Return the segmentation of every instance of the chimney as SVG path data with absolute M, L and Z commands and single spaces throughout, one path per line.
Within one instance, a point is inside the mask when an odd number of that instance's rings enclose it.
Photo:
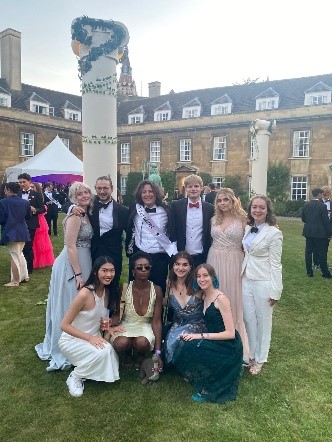
M 157 81 L 149 83 L 148 82 L 149 92 L 149 98 L 151 98 L 155 97 L 160 96 L 161 83 Z
M 8 28 L 0 33 L 1 49 L 1 77 L 7 81 L 8 85 L 11 89 L 19 91 L 22 89 L 21 80 L 21 33 L 12 29 Z

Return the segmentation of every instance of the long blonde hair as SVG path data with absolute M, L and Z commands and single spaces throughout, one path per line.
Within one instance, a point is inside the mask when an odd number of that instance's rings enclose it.
M 242 221 L 246 221 L 247 217 L 246 213 L 242 208 L 232 189 L 228 188 L 221 188 L 218 192 L 215 199 L 215 209 L 214 224 L 217 225 L 221 225 L 224 216 L 223 213 L 218 207 L 217 201 L 220 194 L 224 194 L 226 196 L 231 200 L 232 204 L 232 206 L 230 210 L 232 216 Z

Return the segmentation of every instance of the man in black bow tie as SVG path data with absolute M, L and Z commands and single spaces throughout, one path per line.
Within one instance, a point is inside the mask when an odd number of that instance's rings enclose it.
M 172 206 L 173 221 L 175 228 L 175 238 L 177 242 L 177 247 L 179 251 L 187 251 L 193 258 L 195 267 L 202 263 L 206 262 L 208 251 L 211 245 L 210 221 L 214 213 L 214 206 L 208 202 L 202 201 L 200 196 L 203 188 L 203 181 L 198 175 L 192 174 L 185 178 L 184 182 L 187 198 L 173 201 Z
M 128 256 L 140 250 L 144 252 L 149 253 L 152 259 L 152 266 L 149 278 L 152 282 L 161 287 L 164 294 L 166 287 L 166 281 L 168 273 L 168 266 L 171 255 L 177 253 L 176 246 L 171 242 L 170 237 L 172 237 L 172 230 L 170 211 L 170 207 L 163 203 L 160 187 L 152 181 L 148 180 L 143 180 L 138 186 L 135 193 L 135 203 L 130 208 L 129 218 L 126 236 L 126 251 Z M 128 275 L 131 279 L 133 275 Z
M 27 224 L 31 240 L 25 243 L 23 250 L 23 254 L 26 260 L 28 272 L 30 275 L 33 271 L 33 261 L 34 257 L 33 248 L 33 243 L 35 235 L 36 230 L 39 226 L 38 215 L 45 212 L 42 196 L 39 192 L 33 191 L 31 188 L 31 177 L 28 173 L 23 173 L 18 176 L 18 180 L 21 188 L 21 190 L 18 195 L 30 203 L 31 213 L 31 218 L 27 220 Z

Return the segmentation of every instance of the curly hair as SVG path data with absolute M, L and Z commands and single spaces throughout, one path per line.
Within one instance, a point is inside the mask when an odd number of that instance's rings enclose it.
M 194 263 L 192 256 L 188 253 L 184 251 L 181 251 L 176 254 L 172 256 L 170 264 L 170 269 L 168 277 L 171 284 L 174 283 L 177 279 L 177 277 L 175 273 L 173 268 L 174 264 L 178 259 L 182 258 L 187 260 L 191 268 L 185 279 L 185 285 L 189 294 L 192 294 L 193 292 L 194 268 L 195 270 Z
M 149 180 L 142 180 L 138 185 L 134 194 L 135 202 L 141 205 L 144 205 L 142 198 L 142 194 L 144 186 L 146 185 L 150 185 L 156 200 L 155 204 L 158 206 L 162 206 L 162 202 L 163 198 L 161 191 L 161 190 L 158 185 L 157 185 L 153 182 Z
M 221 225 L 224 215 L 218 206 L 218 199 L 219 195 L 223 194 L 231 200 L 232 206 L 230 210 L 232 216 L 241 220 L 241 221 L 245 221 L 247 218 L 247 214 L 242 208 L 232 189 L 228 188 L 221 188 L 218 192 L 216 196 L 214 206 L 215 204 L 215 216 L 213 217 L 213 221 L 215 225 Z
M 92 214 L 93 198 L 93 196 L 90 188 L 85 183 L 81 182 L 73 182 L 70 187 L 68 193 L 68 198 L 72 203 L 77 204 L 77 200 L 76 195 L 78 191 L 84 190 L 88 190 L 88 193 L 89 191 L 91 197 L 91 201 L 89 207 L 89 213 Z
M 261 200 L 265 201 L 267 208 L 266 223 L 271 226 L 275 226 L 276 224 L 276 217 L 273 208 L 271 200 L 266 196 L 264 195 L 255 195 L 255 196 L 251 198 L 248 208 L 247 212 L 248 224 L 252 226 L 255 224 L 254 220 L 251 214 L 251 210 L 253 202 L 257 199 L 261 199 Z

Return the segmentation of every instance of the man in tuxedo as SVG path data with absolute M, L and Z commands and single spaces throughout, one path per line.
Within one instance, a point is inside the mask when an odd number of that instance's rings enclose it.
M 100 256 L 106 255 L 112 258 L 115 264 L 115 284 L 113 285 L 115 292 L 118 288 L 119 282 L 122 270 L 122 251 L 123 233 L 126 229 L 128 218 L 128 208 L 119 204 L 112 198 L 113 186 L 111 178 L 107 176 L 102 176 L 97 178 L 95 186 L 96 196 L 94 196 L 92 214 L 88 214 L 93 230 L 93 235 L 91 243 L 91 252 L 92 262 Z M 62 210 L 68 210 L 79 216 L 82 214 L 82 209 L 76 206 L 72 207 L 71 203 L 65 203 Z
M 171 207 L 175 234 L 174 238 L 177 243 L 177 247 L 179 251 L 187 251 L 193 258 L 195 267 L 202 263 L 206 262 L 207 255 L 211 244 L 211 230 L 210 221 L 214 213 L 214 209 L 213 205 L 207 202 L 202 202 L 200 196 L 203 186 L 202 178 L 197 175 L 193 174 L 185 178 L 184 182 L 187 198 L 182 199 L 177 201 L 173 201 Z
M 30 275 L 33 271 L 33 262 L 34 256 L 32 247 L 36 230 L 39 226 L 38 215 L 45 212 L 45 210 L 42 195 L 38 192 L 31 190 L 31 177 L 28 173 L 23 173 L 18 176 L 19 183 L 21 190 L 18 195 L 22 198 L 26 200 L 30 203 L 31 211 L 31 219 L 27 220 L 27 224 L 30 236 L 30 241 L 25 242 L 23 250 L 23 254 L 25 258 L 27 263 L 28 272 Z
M 61 204 L 59 202 L 57 198 L 57 193 L 54 191 L 53 184 L 54 183 L 48 182 L 45 187 L 44 192 L 44 202 L 47 207 L 47 211 L 45 217 L 48 225 L 49 231 L 49 235 L 51 235 L 52 225 L 53 223 L 53 230 L 54 236 L 58 236 L 58 226 L 57 228 L 58 213 L 61 208 Z
M 303 234 L 306 238 L 305 259 L 307 275 L 311 278 L 313 276 L 312 263 L 313 253 L 318 257 L 320 268 L 322 272 L 322 276 L 326 278 L 332 278 L 332 276 L 328 269 L 327 262 L 328 241 L 332 234 L 332 230 L 328 215 L 328 211 L 326 205 L 320 202 L 323 193 L 322 189 L 314 188 L 312 192 L 313 199 L 304 205 L 302 211 L 302 220 L 304 223 Z
M 170 239 L 173 235 L 173 231 L 171 213 L 170 207 L 163 203 L 160 187 L 151 180 L 145 180 L 139 183 L 135 193 L 135 204 L 132 205 L 129 212 L 129 218 L 126 235 L 126 251 L 128 256 L 139 251 L 147 252 L 151 257 L 152 261 L 152 266 L 149 279 L 154 283 L 162 288 L 163 294 L 165 294 L 170 256 L 177 253 L 176 245 Z M 132 274 L 128 276 L 132 279 Z
M 214 205 L 215 200 L 217 193 L 217 188 L 215 183 L 211 183 L 209 184 L 210 192 L 206 194 L 205 198 L 205 202 L 207 202 L 213 205 Z

